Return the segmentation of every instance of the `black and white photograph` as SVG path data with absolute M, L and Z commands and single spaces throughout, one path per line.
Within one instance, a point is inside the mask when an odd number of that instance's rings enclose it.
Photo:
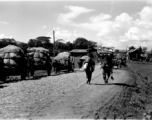
M 106 120 L 152 120 L 152 0 L 0 0 L 0 120 L 37 120 L 64 119 L 75 120 L 79 119 Z

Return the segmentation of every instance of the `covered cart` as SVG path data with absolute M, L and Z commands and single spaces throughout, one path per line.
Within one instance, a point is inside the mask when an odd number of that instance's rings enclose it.
M 9 76 L 12 75 L 21 75 L 21 79 L 25 79 L 27 74 L 27 58 L 23 51 L 22 50 L 22 49 L 14 45 L 9 45 L 0 49 L 0 56 L 2 59 L 2 61 L 4 65 L 4 73 L 1 73 L 1 75 Z
M 49 54 L 49 50 L 46 49 L 42 47 L 31 47 L 33 48 L 29 48 L 27 49 L 29 58 L 33 61 L 33 64 L 31 66 L 31 74 L 34 75 L 34 71 L 37 70 L 46 70 L 48 75 L 50 75 L 51 69 L 52 61 Z
M 59 71 L 64 70 L 65 70 L 69 72 L 72 71 L 73 73 L 74 69 L 74 56 L 73 58 L 69 52 L 62 52 L 58 54 L 54 59 L 54 66 L 55 68 L 59 68 L 61 70 Z

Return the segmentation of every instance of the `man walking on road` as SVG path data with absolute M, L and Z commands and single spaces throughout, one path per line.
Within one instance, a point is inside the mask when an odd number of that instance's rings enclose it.
M 4 82 L 6 79 L 4 66 L 3 60 L 0 56 L 0 71 L 1 75 L 0 76 L 0 80 Z
M 93 59 L 93 55 L 91 54 L 87 55 L 90 57 L 84 61 L 84 66 L 86 64 L 85 72 L 86 74 L 87 82 L 85 83 L 90 84 L 92 76 L 93 71 L 94 73 L 95 65 L 95 61 Z
M 113 73 L 113 60 L 114 56 L 111 52 L 108 56 L 108 64 L 110 68 L 110 73 L 112 81 L 114 79 L 112 75 Z
M 113 66 L 112 59 L 112 55 L 108 54 L 109 55 L 105 55 L 105 57 L 103 59 L 103 64 L 102 62 L 101 67 L 103 70 L 102 75 L 103 73 L 103 78 L 106 84 L 107 82 L 108 84 L 108 80 L 111 74 L 111 79 L 113 80 L 114 79 L 112 75 L 113 71 Z

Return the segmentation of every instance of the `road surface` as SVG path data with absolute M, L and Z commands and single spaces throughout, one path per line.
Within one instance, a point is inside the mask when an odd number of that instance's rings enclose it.
M 0 92 L 0 118 L 10 118 L 43 119 L 74 119 L 89 118 L 93 118 L 97 117 L 96 114 L 98 110 L 102 111 L 101 108 L 106 105 L 110 105 L 109 100 L 113 99 L 121 92 L 123 85 L 128 79 L 128 73 L 126 70 L 116 69 L 114 71 L 114 81 L 110 79 L 109 84 L 105 85 L 101 75 L 102 71 L 99 65 L 97 65 L 93 74 L 91 83 L 90 85 L 86 84 L 86 80 L 85 73 L 80 71 L 76 71 L 73 73 L 66 74 L 62 74 L 55 76 L 50 76 L 35 80 L 26 80 L 14 83 L 9 83 L 1 85 Z

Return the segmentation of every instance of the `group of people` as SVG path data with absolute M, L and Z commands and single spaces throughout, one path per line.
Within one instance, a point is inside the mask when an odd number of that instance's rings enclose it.
M 111 75 L 111 77 L 112 81 L 114 79 L 112 75 L 113 73 L 113 61 L 112 61 L 114 56 L 112 55 L 114 54 L 110 53 L 105 55 L 104 56 L 101 61 L 101 66 L 103 77 L 105 84 L 108 83 L 108 80 Z M 87 66 L 85 70 L 87 81 L 87 82 L 85 83 L 90 84 L 92 76 L 93 71 L 94 73 L 95 67 L 95 62 L 92 54 L 88 54 L 89 58 L 84 61 L 84 65 L 87 64 Z

